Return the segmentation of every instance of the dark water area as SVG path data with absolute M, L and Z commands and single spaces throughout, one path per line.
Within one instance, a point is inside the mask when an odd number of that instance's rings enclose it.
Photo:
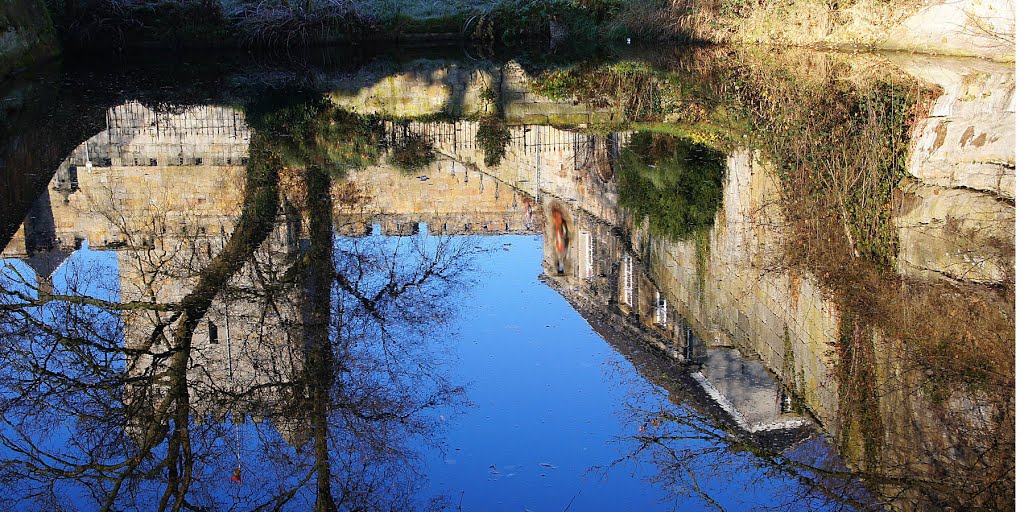
M 327 48 L 291 53 L 132 53 L 106 57 L 73 56 L 0 85 L 0 414 L 0 507 L 12 510 L 826 510 L 1005 509 L 1013 507 L 1013 370 L 1000 355 L 1013 350 L 1013 197 L 981 170 L 951 185 L 929 178 L 937 139 L 919 142 L 944 94 L 928 70 L 969 64 L 815 53 L 761 54 L 709 47 L 595 56 L 485 55 L 466 47 Z M 972 81 L 992 89 L 979 102 L 1002 99 L 1005 69 L 979 64 Z M 998 141 L 1003 121 L 974 118 L 975 131 Z

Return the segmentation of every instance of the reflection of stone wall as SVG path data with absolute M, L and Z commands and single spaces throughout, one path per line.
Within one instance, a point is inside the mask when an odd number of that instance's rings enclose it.
M 435 150 L 453 160 L 482 172 L 537 198 L 544 191 L 559 197 L 571 198 L 575 201 L 590 200 L 588 211 L 610 221 L 617 218 L 617 207 L 612 196 L 603 188 L 590 186 L 584 181 L 593 179 L 604 184 L 611 178 L 613 160 L 620 150 L 631 138 L 631 133 L 614 133 L 606 135 L 584 133 L 545 125 L 527 125 L 509 126 L 510 140 L 500 163 L 492 167 L 486 166 L 484 150 L 475 143 L 479 123 L 468 121 L 460 121 L 452 123 L 409 123 L 408 133 L 419 135 L 430 141 Z
M 811 276 L 769 271 L 781 246 L 777 213 L 774 219 L 768 210 L 777 204 L 778 192 L 769 172 L 747 151 L 738 151 L 729 157 L 723 205 L 705 247 L 695 240 L 676 242 L 649 238 L 644 229 L 634 227 L 626 213 L 617 208 L 614 182 L 605 182 L 590 164 L 577 169 L 570 158 L 544 159 L 531 180 L 521 168 L 513 174 L 512 164 L 522 166 L 530 155 L 515 155 L 492 172 L 520 184 L 529 192 L 539 182 L 543 195 L 556 197 L 572 211 L 583 210 L 587 215 L 621 229 L 628 235 L 631 245 L 641 257 L 629 256 L 616 263 L 619 281 L 627 278 L 620 265 L 632 265 L 635 277 L 616 299 L 621 306 L 641 314 L 648 327 L 657 324 L 657 305 L 664 301 L 666 309 L 695 331 L 707 345 L 741 346 L 757 352 L 771 369 L 807 400 L 813 412 L 828 423 L 836 408 L 836 388 L 829 375 L 830 350 L 838 335 L 838 313 Z M 568 275 L 580 266 L 580 234 L 570 242 Z M 550 275 L 555 257 L 547 243 L 545 247 L 546 268 Z M 650 286 L 641 286 L 645 274 L 650 274 Z M 545 232 L 549 231 L 548 212 L 545 208 Z M 576 220 L 584 217 L 582 212 L 573 216 Z M 602 151 L 614 151 L 614 145 Z
M 80 168 L 76 174 L 76 191 L 61 188 L 58 175 L 47 190 L 56 228 L 55 237 L 62 247 L 74 247 L 77 240 L 87 240 L 93 248 L 148 243 L 125 230 L 144 222 L 159 235 L 169 232 L 180 232 L 190 226 L 212 233 L 230 232 L 240 205 L 245 170 L 241 167 L 178 166 L 145 168 L 113 166 L 88 170 Z M 21 256 L 24 245 L 24 229 L 17 232 L 3 254 L 9 256 Z
M 621 233 L 615 226 L 594 217 L 584 209 L 572 208 L 558 199 L 546 195 L 543 200 L 544 223 L 543 268 L 546 278 L 577 307 L 582 307 L 602 318 L 628 337 L 638 337 L 673 358 L 682 362 L 691 362 L 704 354 L 703 344 L 682 314 L 668 300 L 636 254 L 632 253 Z M 554 223 L 551 219 L 556 208 L 568 226 L 568 244 L 560 259 L 556 249 Z
M 708 344 L 739 347 L 756 352 L 769 369 L 806 402 L 810 409 L 830 430 L 836 427 L 836 385 L 830 375 L 831 347 L 838 335 L 839 313 L 810 275 L 775 268 L 782 246 L 777 208 L 778 190 L 772 176 L 749 151 L 739 150 L 729 156 L 723 191 L 723 205 L 707 238 L 676 242 L 648 238 L 641 231 L 633 236 L 650 243 L 651 273 L 674 304 L 681 304 Z
M 380 225 L 382 234 L 411 234 L 415 225 L 421 222 L 426 223 L 430 233 L 503 233 L 528 232 L 533 230 L 525 197 L 519 190 L 482 172 L 477 168 L 446 158 L 440 158 L 427 166 L 414 172 L 401 172 L 389 166 L 381 165 L 350 171 L 346 180 L 366 195 L 365 200 L 356 209 L 339 207 L 334 221 L 339 227 L 362 221 L 369 215 L 374 223 Z
M 457 116 L 478 114 L 486 111 L 486 101 L 481 100 L 481 91 L 491 88 L 500 71 L 494 65 L 475 68 L 447 62 L 419 61 L 405 65 L 399 73 L 384 69 L 375 72 L 365 70 L 336 87 L 330 94 L 331 100 L 338 105 L 364 113 L 374 112 L 390 116 L 413 117 L 441 113 Z
M 267 295 L 262 284 L 268 275 L 282 275 L 298 255 L 299 241 L 284 219 L 279 219 L 271 235 L 216 296 L 191 337 L 192 353 L 187 375 L 194 408 L 198 416 L 211 415 L 220 422 L 228 410 L 220 404 L 224 393 L 255 389 L 268 384 L 285 384 L 298 377 L 303 358 L 299 352 L 302 337 L 301 288 L 294 286 Z M 121 302 L 138 301 L 172 304 L 180 301 L 194 290 L 199 275 L 221 251 L 231 235 L 219 233 L 201 233 L 202 222 L 185 226 L 187 235 L 150 233 L 159 241 L 156 248 L 128 249 L 118 251 Z M 160 323 L 171 314 L 141 309 L 124 312 L 125 345 L 129 348 L 145 348 Z M 279 396 L 281 385 L 264 392 L 249 393 L 234 406 L 254 415 L 288 405 L 288 397 Z M 166 362 L 154 362 L 153 356 L 141 355 L 128 362 L 129 375 L 151 375 L 162 370 Z M 159 338 L 149 351 L 157 353 L 167 350 L 168 343 Z M 135 391 L 162 395 L 159 379 L 155 387 Z M 133 236 L 146 236 L 146 226 L 138 226 Z M 174 321 L 165 333 L 169 338 L 179 323 Z
M 65 256 L 85 239 L 92 248 L 118 249 L 120 301 L 138 301 L 170 304 L 181 300 L 193 290 L 199 274 L 218 255 L 231 235 L 242 207 L 249 132 L 243 116 L 235 110 L 213 107 L 192 108 L 179 113 L 157 113 L 134 102 L 107 111 L 107 128 L 80 145 L 58 168 L 44 195 L 47 212 L 34 212 L 8 245 L 2 254 L 6 257 L 29 257 L 40 236 L 37 232 L 44 213 L 50 221 L 49 235 Z M 271 308 L 256 301 L 251 291 L 258 289 L 257 266 L 264 275 L 281 271 L 298 250 L 297 229 L 282 220 L 271 237 L 216 298 L 191 339 L 196 350 L 187 376 L 198 413 L 222 417 L 226 411 L 207 399 L 213 389 L 235 390 L 261 383 L 287 381 L 298 371 L 289 355 L 297 343 L 301 321 L 298 290 L 280 292 Z M 147 343 L 158 324 L 170 314 L 135 308 L 123 314 L 126 346 L 138 348 Z M 129 362 L 131 374 L 160 371 L 151 356 L 143 355 Z M 154 352 L 165 350 L 167 344 L 158 337 Z M 160 386 L 128 393 L 152 392 L 161 394 Z M 265 396 L 251 396 L 250 401 L 275 400 Z M 177 322 L 163 333 L 169 337 Z
M 87 240 L 93 248 L 129 243 L 123 224 L 146 219 L 162 233 L 181 230 L 183 225 L 199 222 L 210 232 L 230 230 L 240 204 L 245 163 L 248 153 L 249 130 L 240 111 L 218 107 L 194 107 L 179 113 L 159 113 L 133 102 L 110 109 L 107 113 L 107 128 L 78 146 L 58 167 L 47 191 L 53 212 L 57 241 L 65 248 L 75 246 L 77 238 Z M 21 255 L 25 233 L 20 229 L 4 251 L 5 255 Z
M 964 188 L 987 192 L 1011 199 L 1015 197 L 1015 79 L 1013 66 L 977 60 L 926 58 L 899 55 L 891 58 L 904 71 L 925 83 L 939 85 L 941 93 L 925 119 L 917 127 L 908 168 L 910 173 L 927 184 L 953 188 Z
M 549 217 L 556 209 L 570 217 L 569 250 L 563 257 L 562 272 L 558 271 L 552 223 L 547 221 L 544 236 L 543 280 L 565 298 L 600 335 L 609 344 L 628 358 L 651 383 L 664 386 L 673 402 L 694 407 L 707 417 L 731 421 L 719 425 L 728 428 L 738 427 L 775 446 L 772 435 L 810 424 L 805 417 L 791 410 L 789 398 L 757 358 L 743 355 L 736 350 L 722 348 L 708 349 L 681 312 L 676 310 L 660 289 L 641 259 L 631 251 L 629 242 L 619 228 L 595 218 L 582 209 L 572 209 L 557 199 L 545 197 L 545 216 Z M 666 364 L 665 355 L 688 366 Z M 644 342 L 658 351 L 650 351 L 637 342 Z
M 765 275 L 782 242 L 762 209 L 777 202 L 778 196 L 770 175 L 745 151 L 730 156 L 725 202 L 707 247 L 699 247 L 695 241 L 675 242 L 649 239 L 643 229 L 634 229 L 626 213 L 618 208 L 614 184 L 606 167 L 630 135 L 596 136 L 541 126 L 512 127 L 513 141 L 503 162 L 495 168 L 485 168 L 481 151 L 471 146 L 437 144 L 437 148 L 475 166 L 532 196 L 557 198 L 571 212 L 582 210 L 589 216 L 629 233 L 633 249 L 650 259 L 647 263 L 626 251 L 612 256 L 619 280 L 626 279 L 620 265 L 633 265 L 635 278 L 620 288 L 619 305 L 640 316 L 648 327 L 658 328 L 658 305 L 662 303 L 678 325 L 690 325 L 708 345 L 743 346 L 757 352 L 777 375 L 806 399 L 816 415 L 827 421 L 836 413 L 836 388 L 829 375 L 830 347 L 838 335 L 838 314 L 810 276 L 779 273 Z M 571 277 L 580 271 L 583 234 L 575 233 L 564 267 L 572 286 L 585 286 Z M 557 274 L 550 242 L 545 245 L 545 269 L 549 275 Z M 550 203 L 546 202 L 542 221 L 547 238 L 551 237 Z M 467 122 L 462 129 L 472 132 L 476 125 Z M 669 330 L 669 339 L 680 337 Z
M 954 388 L 951 398 L 937 399 L 925 376 L 897 325 L 884 322 L 888 315 L 929 315 L 950 300 L 994 300 L 1000 310 L 998 294 L 971 292 L 970 282 L 951 289 L 933 288 L 934 282 L 910 281 L 902 294 L 877 298 L 880 311 L 843 310 L 857 305 L 841 305 L 811 274 L 779 266 L 787 238 L 774 176 L 749 150 L 737 150 L 728 158 L 722 207 L 710 232 L 693 240 L 671 241 L 651 237 L 643 226 L 634 226 L 625 213 L 615 210 L 615 181 L 605 183 L 589 170 L 566 171 L 567 176 L 545 176 L 538 179 L 560 192 L 556 200 L 542 189 L 545 205 L 545 273 L 561 285 L 562 295 L 595 296 L 591 303 L 613 302 L 624 315 L 636 315 L 647 328 L 658 332 L 659 322 L 690 327 L 708 345 L 732 346 L 755 354 L 838 439 L 851 466 L 868 472 L 882 470 L 898 477 L 944 479 L 943 471 L 965 477 L 978 459 L 999 461 L 1006 429 L 989 397 Z M 976 212 L 963 224 L 997 236 L 1002 228 L 984 227 L 984 219 L 1013 222 L 990 196 L 988 205 L 977 203 L 976 193 L 904 183 L 904 208 L 898 212 L 898 223 L 928 216 L 932 208 L 951 208 Z M 938 225 L 934 231 L 901 229 L 901 245 L 930 262 L 935 258 L 914 245 L 938 231 L 949 235 L 932 240 L 932 249 L 953 252 L 986 250 L 979 240 L 957 235 Z M 556 202 L 573 212 L 574 228 L 564 276 L 556 276 L 548 205 Z M 630 249 L 601 254 L 613 274 L 603 277 L 604 267 L 597 265 L 598 278 L 579 279 L 588 272 L 586 252 L 593 233 L 612 230 L 614 225 L 623 231 Z M 856 323 L 859 362 L 846 369 L 837 359 L 843 318 L 878 318 L 881 324 Z M 966 492 L 951 488 L 940 492 L 939 502 L 960 499 L 990 476 L 980 474 L 964 480 Z M 909 510 L 922 495 L 897 487 L 883 489 Z M 841 392 L 843 382 L 873 387 L 863 404 Z M 595 283 L 611 280 L 610 292 L 594 293 Z M 858 383 L 856 371 L 867 372 L 866 383 Z M 667 353 L 678 354 L 678 346 L 664 346 Z M 908 277 L 934 275 L 915 271 Z M 972 319 L 962 318 L 963 325 L 972 326 Z M 983 336 L 993 334 L 990 329 L 978 332 Z
M 624 117 L 616 107 L 597 109 L 579 102 L 553 100 L 532 91 L 530 87 L 531 80 L 522 68 L 514 62 L 502 67 L 490 65 L 471 67 L 461 63 L 424 60 L 408 64 L 399 72 L 386 69 L 364 70 L 340 84 L 333 84 L 329 97 L 335 104 L 363 114 L 374 113 L 394 117 L 411 118 L 441 114 L 456 117 L 470 117 L 493 113 L 494 102 L 501 102 L 505 120 L 513 124 L 572 124 L 623 121 Z
M 180 112 L 157 112 L 137 102 L 131 102 L 107 110 L 107 128 L 79 146 L 68 158 L 68 165 L 84 167 L 91 163 L 92 167 L 118 166 L 123 167 L 209 166 L 243 166 L 248 155 L 249 129 L 241 112 L 230 108 L 211 106 L 192 107 Z
M 897 207 L 896 220 L 900 243 L 899 261 L 901 273 L 924 278 L 935 275 L 956 279 L 998 284 L 1014 280 L 1014 232 L 1015 206 L 993 196 L 966 189 L 938 187 L 908 181 L 903 184 Z

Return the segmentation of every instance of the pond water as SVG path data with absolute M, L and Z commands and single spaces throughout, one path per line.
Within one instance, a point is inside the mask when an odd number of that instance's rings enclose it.
M 0 453 L 3 508 L 79 510 L 664 510 L 1013 508 L 1013 367 L 1001 356 L 1013 349 L 1013 172 L 1004 165 L 936 177 L 940 166 L 973 159 L 972 148 L 1004 153 L 1006 89 L 1012 98 L 1012 69 L 992 64 L 808 53 L 766 55 L 711 47 L 560 61 L 529 55 L 501 59 L 448 48 L 407 48 L 376 52 L 333 50 L 295 55 L 125 56 L 103 60 L 73 59 L 4 84 L 0 139 L 0 337 Z M 951 86 L 933 79 L 952 69 L 989 94 L 960 97 L 936 128 L 929 124 Z M 967 116 L 972 130 L 957 154 L 943 143 Z

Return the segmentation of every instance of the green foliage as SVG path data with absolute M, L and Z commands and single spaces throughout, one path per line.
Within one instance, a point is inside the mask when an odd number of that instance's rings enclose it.
M 567 70 L 556 70 L 549 73 L 541 80 L 533 84 L 533 91 L 556 101 L 571 99 L 576 92 L 580 91 L 583 87 L 583 81 L 577 74 Z
M 725 155 L 711 147 L 688 140 L 664 135 L 641 132 L 636 134 L 622 153 L 617 165 L 620 205 L 641 219 L 648 218 L 652 234 L 679 239 L 688 237 L 713 225 L 715 216 L 722 202 L 722 183 L 725 172 Z
M 410 135 L 406 137 L 394 146 L 388 160 L 390 164 L 407 173 L 413 173 L 418 171 L 433 162 L 437 158 L 429 141 L 421 136 Z
M 674 109 L 669 100 L 679 88 L 678 84 L 671 84 L 667 73 L 656 70 L 646 63 L 634 61 L 620 61 L 610 65 L 584 66 L 544 72 L 531 86 L 532 91 L 558 101 L 574 98 L 583 101 L 596 108 L 618 107 L 627 120 L 634 121 L 660 118 Z
M 484 150 L 485 156 L 485 165 L 489 167 L 498 165 L 504 157 L 507 145 L 511 142 L 511 133 L 503 119 L 496 115 L 481 117 L 476 137 L 476 143 Z
M 311 164 L 338 174 L 374 163 L 379 159 L 383 137 L 383 124 L 378 117 L 360 115 L 338 107 L 320 95 L 294 95 L 279 101 L 268 99 L 247 106 L 247 116 L 254 130 L 271 137 L 286 166 L 303 169 Z
M 504 46 L 515 46 L 530 42 L 548 42 L 552 38 L 552 23 L 565 32 L 564 44 L 571 46 L 593 46 L 599 39 L 601 19 L 604 13 L 604 7 L 609 2 L 577 2 L 570 0 L 510 0 L 499 3 L 488 12 L 480 16 L 471 33 L 471 38 Z M 595 5 L 588 8 L 587 3 Z
M 480 95 L 480 99 L 485 102 L 491 103 L 495 103 L 497 99 L 497 94 L 493 88 L 488 87 L 481 90 Z
M 909 174 L 906 168 L 908 145 L 910 139 L 911 113 L 916 101 L 911 90 L 898 84 L 877 82 L 873 87 L 857 97 L 855 121 L 861 126 L 879 125 L 873 130 L 865 130 L 881 135 L 874 139 L 877 144 L 873 160 L 865 164 L 875 168 L 866 171 L 876 180 L 876 187 L 851 187 L 851 194 L 845 198 L 844 207 L 850 216 L 851 230 L 860 250 L 871 259 L 893 268 L 898 250 L 898 236 L 892 224 L 892 195 L 900 180 Z

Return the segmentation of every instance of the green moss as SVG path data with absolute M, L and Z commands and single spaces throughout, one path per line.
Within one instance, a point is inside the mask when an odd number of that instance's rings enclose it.
M 690 237 L 694 240 L 695 256 L 695 273 L 697 281 L 698 300 L 702 300 L 704 296 L 706 282 L 707 280 L 708 259 L 710 252 L 710 226 L 700 229 L 696 229 Z

